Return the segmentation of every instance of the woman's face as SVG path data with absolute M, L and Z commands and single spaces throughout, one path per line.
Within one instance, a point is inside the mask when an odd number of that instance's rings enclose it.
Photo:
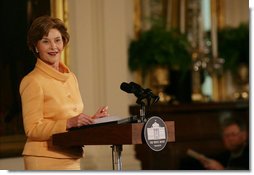
M 37 48 L 40 59 L 48 64 L 53 66 L 57 66 L 58 65 L 61 58 L 61 54 L 63 50 L 63 42 L 61 33 L 56 29 L 50 29 L 48 35 L 49 36 L 43 36 L 43 38 L 37 42 L 37 44 L 36 48 Z

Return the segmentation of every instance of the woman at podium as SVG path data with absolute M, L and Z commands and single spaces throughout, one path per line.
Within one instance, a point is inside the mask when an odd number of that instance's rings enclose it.
M 22 104 L 22 109 L 24 129 L 27 137 L 27 140 L 22 154 L 24 158 L 25 170 L 80 170 L 80 159 L 83 155 L 83 151 L 82 147 L 68 148 L 61 148 L 53 146 L 51 138 L 53 134 L 64 132 L 73 127 L 78 127 L 93 123 L 93 118 L 100 118 L 108 115 L 107 107 L 101 107 L 92 117 L 83 113 L 83 104 L 80 93 L 76 76 L 70 70 L 65 64 L 61 62 L 61 55 L 64 48 L 69 43 L 69 35 L 64 24 L 60 19 L 47 16 L 42 16 L 34 20 L 29 29 L 27 39 L 29 49 L 32 51 L 37 61 L 33 70 L 22 79 L 20 86 L 20 92 Z

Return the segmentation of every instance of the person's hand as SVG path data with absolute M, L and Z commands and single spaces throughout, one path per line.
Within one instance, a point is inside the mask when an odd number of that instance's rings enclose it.
M 104 117 L 109 116 L 108 111 L 108 106 L 104 106 L 106 107 L 102 107 L 98 109 L 96 113 L 92 116 L 93 119 L 100 118 Z
M 217 161 L 213 159 L 209 159 L 205 160 L 201 161 L 201 162 L 206 169 L 213 170 L 223 170 L 224 168 L 224 166 L 220 163 Z
M 74 127 L 80 127 L 86 125 L 92 124 L 93 123 L 93 119 L 89 116 L 85 114 L 82 113 L 77 116 L 71 118 L 67 120 L 67 129 Z

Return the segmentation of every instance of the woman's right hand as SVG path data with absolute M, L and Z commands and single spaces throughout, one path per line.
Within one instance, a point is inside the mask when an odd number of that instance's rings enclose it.
M 91 118 L 92 117 L 82 113 L 77 116 L 71 118 L 67 120 L 67 129 L 69 129 L 73 127 L 80 127 L 86 125 L 92 124 L 93 123 L 93 119 Z

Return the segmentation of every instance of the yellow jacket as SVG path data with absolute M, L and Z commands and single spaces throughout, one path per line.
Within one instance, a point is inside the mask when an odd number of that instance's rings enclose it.
M 39 59 L 38 58 L 34 69 L 22 79 L 20 86 L 20 91 L 22 103 L 22 109 L 24 128 L 27 139 L 23 152 L 23 155 L 43 156 L 58 158 L 77 158 L 82 157 L 83 153 L 82 147 L 72 148 L 61 148 L 53 146 L 51 136 L 56 133 L 66 132 L 66 127 L 67 119 L 78 115 L 83 112 L 83 104 L 80 93 L 77 80 L 74 74 L 61 62 L 59 66 L 66 70 L 62 73 L 56 70 Z

